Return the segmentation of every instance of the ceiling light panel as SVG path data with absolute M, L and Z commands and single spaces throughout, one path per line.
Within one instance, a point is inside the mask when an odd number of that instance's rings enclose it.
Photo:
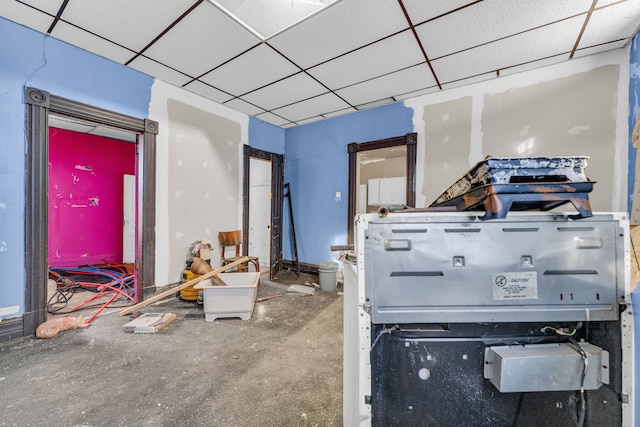
M 8 2 L 6 1 L 2 3 L 2 7 L 0 11 L 0 16 L 43 33 L 47 31 L 53 21 L 56 12 L 53 12 L 51 16 L 46 13 L 53 9 L 56 11 L 55 7 L 50 7 L 44 8 L 45 12 L 40 11 L 16 1 Z M 56 1 L 52 1 L 45 4 L 51 6 L 62 2 Z M 32 3 L 42 3 L 41 1 Z
M 290 121 L 277 116 L 274 114 L 267 112 L 266 113 L 260 114 L 256 116 L 255 117 L 263 121 L 274 125 L 279 126 L 289 123 Z
M 163 81 L 179 87 L 180 87 L 194 79 L 164 65 L 151 60 L 143 56 L 137 56 L 128 66 L 134 69 L 156 78 Z
M 193 0 L 108 0 L 70 0 L 62 15 L 61 19 L 137 52 L 141 50 L 193 4 Z
M 612 6 L 596 10 L 592 14 L 580 41 L 579 47 L 588 47 L 625 38 L 630 38 L 637 32 L 640 21 L 640 2 L 636 0 L 617 4 Z
M 203 83 L 199 81 L 195 81 L 185 86 L 184 85 L 184 89 L 208 99 L 212 100 L 219 103 L 223 103 L 233 98 L 233 97 L 217 89 Z
M 298 122 L 300 120 L 349 107 L 349 105 L 333 93 L 328 93 L 294 104 L 274 110 L 272 111 L 278 115 L 286 118 L 292 121 Z
M 473 76 L 542 59 L 564 53 L 570 53 L 584 21 L 584 16 L 571 19 L 512 37 L 507 38 L 456 54 L 432 61 L 432 65 L 441 82 L 446 83 Z
M 302 72 L 293 76 L 248 94 L 241 97 L 251 103 L 259 106 L 267 110 L 272 110 L 301 100 L 319 95 L 328 91 L 323 86 L 304 73 Z
M 397 35 L 320 65 L 308 70 L 309 73 L 331 89 L 337 89 L 360 82 L 424 62 L 424 57 L 411 31 L 407 30 Z
M 546 0 L 526 0 L 506 2 L 499 0 L 485 0 L 478 4 L 416 27 L 416 30 L 429 58 L 434 59 L 473 47 L 557 21 L 563 18 L 587 12 L 591 6 L 592 0 L 576 0 L 568 1 Z M 586 13 L 582 18 L 582 23 L 586 17 Z M 577 38 L 578 32 L 573 39 Z
M 157 61 L 179 70 L 189 75 L 200 76 L 248 49 L 259 42 L 258 38 L 210 3 L 203 2 L 147 50 L 145 55 Z
M 226 102 L 223 104 L 231 108 L 244 113 L 248 115 L 253 116 L 264 112 L 264 110 L 247 102 L 241 99 L 237 98 Z
M 287 1 L 279 0 L 214 0 L 213 2 L 219 4 L 241 21 L 265 38 L 322 9 L 327 2 L 315 2 L 292 0 Z
M 474 0 L 450 0 L 446 1 L 438 0 L 403 0 L 403 3 L 413 24 L 417 25 L 467 5 L 472 5 L 469 7 L 475 7 L 479 4 Z
M 121 64 L 126 63 L 133 54 L 133 52 L 110 41 L 99 37 L 80 28 L 70 25 L 65 22 L 59 21 L 52 31 L 51 36 L 75 46 Z
M 240 95 L 301 71 L 296 66 L 276 52 L 266 44 L 260 44 L 237 58 L 219 67 L 202 77 L 201 80 L 235 95 Z
M 336 93 L 352 105 L 360 105 L 386 98 L 392 97 L 399 94 L 428 88 L 437 85 L 430 70 L 426 64 L 422 64 L 417 66 L 374 79 L 339 90 Z
M 269 39 L 269 43 L 286 56 L 302 67 L 307 68 L 407 28 L 408 24 L 401 9 L 396 1 L 382 0 L 344 0 L 329 7 L 307 20 Z

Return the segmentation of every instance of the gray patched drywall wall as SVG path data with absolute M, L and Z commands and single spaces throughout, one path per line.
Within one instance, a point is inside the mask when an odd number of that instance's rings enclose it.
M 220 255 L 218 236 L 219 231 L 238 229 L 241 216 L 239 198 L 241 194 L 241 147 L 242 143 L 241 128 L 239 123 L 170 98 L 167 103 L 169 142 L 168 186 L 168 226 L 170 250 L 169 271 L 171 281 L 177 282 L 184 267 L 189 248 L 194 241 L 206 238 L 213 242 L 212 265 L 220 265 Z
M 614 149 L 616 130 L 616 120 L 614 114 L 617 106 L 619 70 L 618 65 L 606 65 L 589 71 L 496 94 L 485 95 L 482 116 L 483 148 L 484 155 L 502 156 L 590 156 L 586 175 L 596 183 L 589 197 L 593 210 L 610 210 L 614 168 L 627 166 L 614 164 Z
M 425 180 L 422 190 L 427 205 L 431 204 L 434 200 L 468 169 L 471 137 L 472 109 L 472 97 L 463 97 L 458 99 L 431 105 L 425 106 L 423 114 L 425 142 L 424 159 L 424 174 Z

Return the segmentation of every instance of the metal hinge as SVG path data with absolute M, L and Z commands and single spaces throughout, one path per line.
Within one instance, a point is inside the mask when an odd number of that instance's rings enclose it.
M 364 401 L 366 405 L 367 404 L 370 405 L 372 400 L 371 395 L 367 395 L 363 396 L 365 397 Z

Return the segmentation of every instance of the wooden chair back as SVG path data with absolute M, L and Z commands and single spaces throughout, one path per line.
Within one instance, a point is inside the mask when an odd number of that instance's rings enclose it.
M 219 238 L 221 246 L 221 256 L 224 261 L 226 259 L 225 254 L 225 248 L 228 247 L 235 246 L 235 257 L 240 256 L 242 241 L 242 235 L 241 230 L 235 230 L 233 231 L 225 231 L 219 232 Z

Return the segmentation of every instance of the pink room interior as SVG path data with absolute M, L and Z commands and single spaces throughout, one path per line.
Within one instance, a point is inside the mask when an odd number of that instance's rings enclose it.
M 48 236 L 48 258 L 50 267 L 71 267 L 88 264 L 121 263 L 123 256 L 123 182 L 125 174 L 133 175 L 135 171 L 135 143 L 51 127 L 49 131 Z

